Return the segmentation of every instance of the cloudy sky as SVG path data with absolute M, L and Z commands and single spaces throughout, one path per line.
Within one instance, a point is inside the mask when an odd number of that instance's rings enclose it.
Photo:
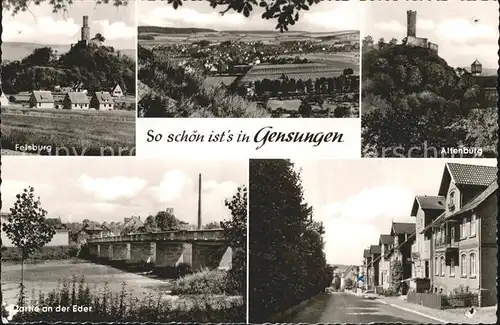
M 417 10 L 417 37 L 428 38 L 430 42 L 437 43 L 439 47 L 439 55 L 447 61 L 452 67 L 468 67 L 477 58 L 483 64 L 483 68 L 497 68 L 498 62 L 497 52 L 498 48 L 498 1 L 454 1 L 393 1 L 365 3 L 364 7 L 361 31 L 362 35 L 371 35 L 375 41 L 382 37 L 387 41 L 394 37 L 401 41 L 406 35 L 406 10 Z M 475 19 L 480 21 L 474 24 Z
M 20 12 L 14 17 L 10 11 L 3 10 L 3 28 L 2 38 L 4 42 L 21 42 L 38 43 L 50 45 L 64 45 L 74 43 L 80 39 L 80 33 L 82 25 L 82 16 L 89 15 L 89 24 L 91 37 L 100 32 L 106 39 L 106 45 L 121 49 L 135 49 L 136 36 L 135 21 L 135 2 L 130 0 L 127 6 L 118 8 L 110 4 L 95 5 L 95 1 L 76 1 L 66 13 L 52 13 L 52 6 L 46 0 L 40 5 L 29 5 L 30 12 Z
M 218 30 L 274 30 L 276 22 L 262 19 L 261 15 L 263 11 L 260 7 L 254 7 L 253 13 L 247 18 L 237 12 L 229 11 L 222 16 L 218 13 L 226 7 L 212 9 L 207 1 L 186 1 L 176 10 L 166 1 L 139 1 L 138 6 L 138 19 L 140 25 L 171 27 L 187 27 L 208 28 Z M 360 15 L 359 4 L 354 1 L 345 2 L 331 1 L 324 1 L 323 3 L 312 5 L 309 11 L 303 11 L 297 24 L 293 26 L 290 30 L 318 32 L 328 32 L 340 30 L 359 30 L 359 21 Z
M 35 193 L 40 196 L 43 208 L 47 210 L 50 217 L 60 217 L 64 221 L 80 221 L 86 218 L 98 221 L 123 221 L 124 217 L 138 215 L 144 218 L 168 207 L 174 208 L 175 217 L 192 224 L 197 224 L 198 173 L 202 173 L 202 218 L 203 224 L 230 218 L 230 212 L 224 205 L 224 200 L 233 196 L 236 192 L 237 187 L 247 183 L 247 161 L 237 162 L 191 161 L 174 161 L 163 159 L 143 159 L 136 157 L 62 157 L 4 156 L 2 160 L 2 212 L 9 212 L 15 200 L 15 195 L 31 184 L 35 189 Z
M 302 176 L 305 200 L 314 208 L 314 219 L 323 221 L 326 229 L 325 239 L 326 243 L 325 249 L 328 262 L 335 264 L 361 264 L 363 250 L 372 244 L 378 244 L 379 234 L 389 234 L 392 221 L 409 222 L 415 221 L 410 215 L 415 195 L 437 195 L 438 190 L 444 168 L 445 162 L 456 162 L 496 166 L 496 159 L 461 159 L 457 160 L 443 159 L 358 159 L 356 160 L 335 160 L 305 161 L 295 160 L 296 168 L 303 167 Z

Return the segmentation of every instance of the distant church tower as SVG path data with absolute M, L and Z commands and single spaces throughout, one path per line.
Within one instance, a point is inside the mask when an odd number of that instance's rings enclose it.
M 84 42 L 88 43 L 90 39 L 90 29 L 88 23 L 88 16 L 83 16 L 83 25 L 81 29 L 81 41 L 86 41 Z
M 471 74 L 475 76 L 480 76 L 482 73 L 482 64 L 476 59 L 471 65 Z
M 417 13 L 416 11 L 408 10 L 407 13 L 407 36 L 417 37 L 416 36 L 416 29 Z

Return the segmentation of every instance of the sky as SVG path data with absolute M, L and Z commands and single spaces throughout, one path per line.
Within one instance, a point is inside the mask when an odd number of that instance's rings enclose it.
M 4 42 L 20 42 L 37 43 L 49 45 L 64 45 L 78 42 L 80 38 L 83 16 L 89 16 L 90 37 L 93 37 L 96 33 L 100 33 L 106 38 L 105 45 L 121 49 L 135 49 L 136 36 L 135 21 L 135 2 L 130 0 L 128 6 L 116 8 L 111 4 L 103 4 L 96 6 L 95 1 L 75 1 L 66 13 L 52 13 L 52 6 L 46 1 L 39 5 L 30 4 L 28 11 L 12 16 L 12 12 L 2 10 L 3 20 L 3 29 L 2 38 Z
M 139 25 L 148 26 L 175 27 L 185 27 L 206 28 L 218 30 L 275 30 L 276 21 L 262 19 L 261 15 L 264 10 L 260 7 L 256 7 L 248 18 L 234 11 L 230 11 L 221 16 L 220 12 L 224 10 L 225 6 L 212 9 L 207 1 L 186 1 L 176 10 L 166 1 L 139 1 L 138 6 L 138 17 Z M 309 11 L 302 11 L 299 22 L 290 27 L 290 31 L 330 32 L 341 30 L 359 30 L 359 23 L 360 15 L 359 4 L 355 1 L 342 2 L 334 1 L 325 1 L 321 3 L 312 5 Z
M 296 169 L 302 168 L 301 178 L 304 189 L 304 198 L 313 208 L 313 218 L 324 223 L 326 233 L 324 237 L 326 242 L 325 251 L 328 263 L 348 265 L 361 263 L 363 251 L 371 245 L 377 245 L 380 234 L 389 234 L 392 222 L 416 222 L 410 215 L 415 195 L 437 195 L 445 163 L 451 162 L 497 166 L 496 159 L 358 159 L 353 160 L 294 160 Z
M 58 157 L 4 156 L 2 160 L 2 212 L 9 212 L 15 201 L 15 196 L 30 185 L 34 187 L 36 195 L 40 197 L 43 208 L 48 211 L 47 217 L 61 217 L 62 222 L 77 222 L 86 219 L 102 222 L 123 221 L 124 217 L 141 216 L 142 221 L 149 215 L 154 214 L 169 207 L 174 209 L 174 215 L 179 219 L 194 225 L 197 225 L 198 183 L 198 174 L 202 172 L 202 223 L 206 224 L 212 221 L 220 221 L 231 218 L 230 211 L 224 206 L 224 200 L 233 196 L 236 192 L 238 186 L 247 184 L 248 161 L 231 161 L 227 162 L 209 161 L 174 161 L 170 159 L 147 159 L 136 157 Z
M 367 35 L 371 35 L 376 42 L 382 37 L 387 41 L 394 37 L 401 41 L 406 35 L 407 10 L 417 10 L 417 27 L 416 36 L 426 38 L 430 41 L 439 45 L 439 56 L 443 58 L 453 67 L 468 67 L 476 58 L 483 64 L 483 68 L 492 68 L 497 69 L 498 63 L 498 1 L 461 1 L 454 0 L 450 1 L 392 1 L 364 3 L 361 32 L 362 38 Z M 479 19 L 479 23 L 474 23 L 475 19 Z

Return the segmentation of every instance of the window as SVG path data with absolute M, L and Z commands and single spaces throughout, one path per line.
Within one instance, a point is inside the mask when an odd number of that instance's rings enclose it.
M 455 241 L 455 227 L 452 225 L 450 229 L 450 239 L 452 242 Z
M 449 193 L 448 206 L 449 211 L 454 211 L 455 209 L 455 193 L 456 192 L 452 191 Z
M 466 255 L 462 253 L 460 263 L 461 272 L 461 276 L 464 277 L 467 275 L 467 264 Z
M 467 238 L 467 218 L 463 218 L 462 220 L 461 229 L 461 238 L 463 239 Z
M 472 276 L 476 276 L 476 258 L 475 253 L 471 253 L 470 256 L 470 275 Z
M 470 236 L 472 237 L 476 235 L 476 216 L 474 213 L 471 218 L 470 225 Z
M 438 257 L 435 257 L 435 261 L 434 265 L 435 269 L 435 275 L 439 275 L 439 270 Z
M 451 259 L 450 264 L 450 271 L 449 273 L 450 277 L 454 277 L 455 275 L 455 263 L 454 259 Z
M 443 255 L 441 258 L 441 265 L 440 270 L 441 276 L 444 276 L 445 274 L 445 270 L 446 268 L 445 263 L 445 259 Z

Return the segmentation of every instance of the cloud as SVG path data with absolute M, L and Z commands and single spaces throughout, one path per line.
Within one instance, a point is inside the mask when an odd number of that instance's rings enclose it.
M 392 21 L 375 23 L 374 28 L 377 30 L 385 32 L 397 32 L 397 33 L 405 31 L 405 27 L 399 22 L 395 20 L 390 20 Z
M 434 22 L 431 20 L 422 19 L 418 19 L 417 22 L 416 26 L 418 29 L 427 30 L 433 30 L 434 28 Z
M 328 213 L 330 210 L 334 213 L 328 217 L 339 218 L 353 221 L 364 222 L 378 221 L 380 217 L 391 218 L 398 217 L 387 213 L 390 211 L 407 211 L 408 203 L 412 201 L 414 197 L 413 193 L 407 189 L 396 187 L 378 187 L 380 188 L 366 189 L 342 203 L 337 202 L 328 204 L 322 211 Z
M 106 40 L 114 40 L 127 39 L 134 38 L 136 34 L 136 29 L 132 26 L 128 26 L 123 22 L 118 22 L 110 23 L 109 20 L 98 20 L 93 22 L 93 24 L 97 25 L 100 33 L 104 36 Z
M 192 180 L 183 172 L 180 170 L 173 170 L 164 174 L 163 178 L 158 185 L 151 188 L 152 193 L 157 200 L 162 203 L 170 202 L 177 199 L 181 197 L 182 192 L 192 184 Z
M 94 194 L 97 198 L 106 201 L 112 201 L 121 198 L 134 198 L 140 191 L 144 189 L 147 184 L 147 181 L 141 178 L 133 177 L 123 177 L 101 178 L 94 178 L 85 174 L 78 177 L 78 183 L 84 191 Z
M 304 21 L 313 26 L 318 27 L 324 30 L 346 30 L 350 29 L 357 30 L 360 28 L 360 21 L 359 12 L 355 10 L 349 10 L 349 8 L 346 10 L 341 10 L 343 9 L 336 10 L 317 12 L 304 13 Z
M 334 202 L 324 205 L 316 218 L 324 223 L 326 244 L 325 251 L 328 261 L 334 263 L 347 263 L 356 264 L 361 261 L 363 249 L 370 245 L 377 244 L 380 233 L 387 233 L 392 220 L 408 222 L 409 211 L 407 206 L 411 206 L 415 194 L 403 187 L 379 187 L 375 188 L 364 189 L 342 202 Z
M 496 41 L 498 38 L 498 29 L 482 24 L 474 24 L 473 22 L 463 18 L 458 18 L 456 19 L 447 19 L 440 22 L 436 28 L 436 34 L 440 39 L 458 43 L 471 43 L 469 42 L 480 43 L 486 41 Z
M 148 13 L 140 16 L 138 21 L 143 25 L 148 25 L 168 27 L 181 26 L 210 27 L 215 28 L 215 26 L 240 26 L 248 19 L 237 13 L 227 13 L 222 16 L 217 12 L 213 11 L 209 13 L 201 13 L 193 9 L 187 8 L 182 8 L 174 9 L 171 7 L 163 7 L 161 8 L 155 8 Z
M 80 25 L 76 23 L 72 18 L 56 20 L 52 17 L 45 16 L 33 18 L 33 20 L 28 22 L 14 21 L 4 22 L 2 37 L 4 41 L 14 41 L 18 42 L 23 41 L 34 41 L 42 35 L 51 39 L 61 38 L 65 40 L 73 38 L 80 32 Z

